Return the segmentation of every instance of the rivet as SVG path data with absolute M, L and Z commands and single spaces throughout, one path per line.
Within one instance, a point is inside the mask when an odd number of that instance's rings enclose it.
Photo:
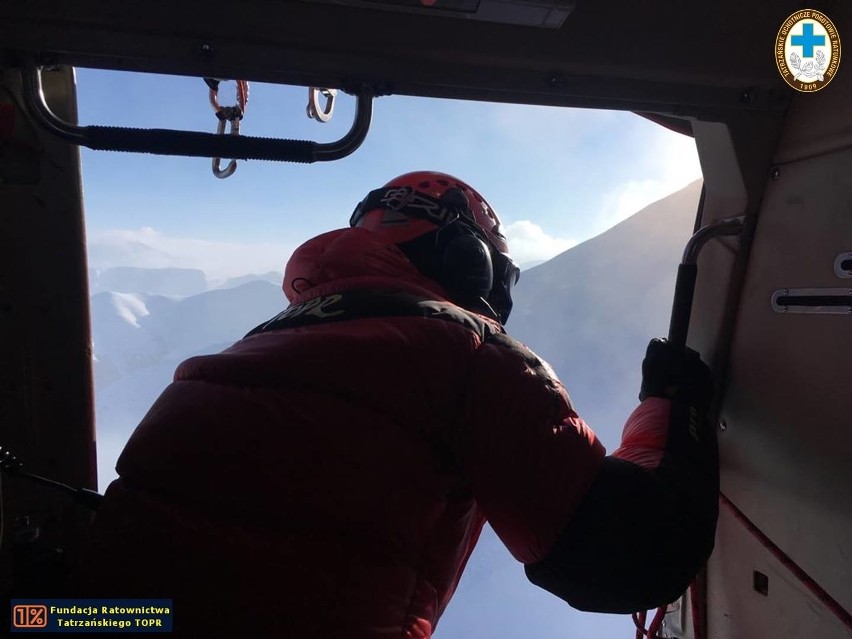
M 558 72 L 554 72 L 549 75 L 547 82 L 549 86 L 554 88 L 563 86 L 565 81 L 563 75 Z

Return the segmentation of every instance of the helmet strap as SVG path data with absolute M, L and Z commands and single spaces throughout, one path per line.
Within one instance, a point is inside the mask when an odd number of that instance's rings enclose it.
M 450 223 L 459 216 L 459 203 L 450 198 L 436 198 L 407 186 L 399 187 L 385 187 L 371 191 L 356 207 L 350 218 L 350 226 L 355 228 L 366 213 L 379 209 L 386 209 L 408 217 L 429 221 L 439 227 L 443 227 Z

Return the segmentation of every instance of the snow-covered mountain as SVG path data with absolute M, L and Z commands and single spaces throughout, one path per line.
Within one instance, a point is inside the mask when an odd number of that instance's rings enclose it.
M 700 189 L 698 182 L 653 204 L 608 231 L 561 254 L 547 262 L 524 271 L 515 293 L 515 307 L 507 329 L 552 364 L 570 391 L 577 410 L 596 431 L 610 450 L 618 444 L 622 424 L 637 402 L 641 362 L 648 339 L 667 332 L 677 264 L 693 226 Z M 114 461 L 133 429 L 170 379 L 178 363 L 190 355 L 220 351 L 286 305 L 277 277 L 268 274 L 222 283 L 220 288 L 185 297 L 168 297 L 143 290 L 100 292 L 92 296 L 99 451 L 99 472 L 101 489 L 114 477 Z M 528 637 L 530 619 L 534 619 L 536 637 L 579 637 L 628 636 L 629 620 L 575 613 L 562 602 L 527 583 L 521 566 L 513 560 L 487 528 L 435 637 L 498 636 L 488 628 L 500 628 L 500 637 Z M 145 282 L 145 276 L 134 274 L 131 280 Z
M 171 267 L 155 268 L 131 267 L 120 266 L 102 269 L 90 268 L 88 272 L 90 295 L 106 292 L 117 293 L 127 293 L 137 295 L 156 295 L 170 297 L 186 297 L 196 295 L 214 289 L 235 288 L 248 282 L 261 281 L 279 285 L 283 277 L 283 272 L 271 271 L 260 274 L 249 274 L 223 279 L 210 279 L 203 270 Z
M 280 287 L 283 277 L 283 272 L 274 271 L 270 271 L 262 274 L 251 274 L 227 279 L 215 284 L 211 285 L 211 288 L 218 288 L 220 289 L 233 288 L 249 282 L 258 280 L 268 282 Z
M 602 234 L 570 249 L 541 265 L 523 272 L 514 294 L 515 307 L 506 329 L 550 362 L 568 389 L 578 411 L 610 448 L 618 443 L 623 423 L 636 404 L 641 378 L 640 364 L 648 341 L 653 337 L 665 336 L 668 329 L 676 272 L 685 244 L 692 232 L 701 185 L 697 182 L 651 205 Z
M 90 293 L 113 292 L 152 295 L 175 296 L 190 296 L 206 291 L 209 287 L 205 273 L 198 269 L 174 268 L 144 268 L 119 266 L 103 269 L 89 269 L 89 281 Z

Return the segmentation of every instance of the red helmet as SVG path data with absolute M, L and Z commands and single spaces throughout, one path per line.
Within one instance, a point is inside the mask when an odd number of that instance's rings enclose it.
M 446 224 L 445 214 L 454 212 L 443 205 L 442 199 L 450 190 L 458 190 L 463 194 L 473 223 L 480 229 L 493 248 L 502 253 L 508 254 L 508 245 L 500 227 L 500 220 L 484 198 L 474 189 L 457 178 L 440 172 L 419 171 L 402 175 L 390 181 L 381 188 L 371 192 L 357 207 L 350 221 L 351 226 L 356 226 L 385 234 L 395 243 L 412 239 Z M 395 220 L 386 219 L 388 211 L 398 211 L 404 208 L 405 217 L 395 216 Z M 369 215 L 377 211 L 384 211 L 384 214 Z
M 519 278 L 519 270 L 509 256 L 506 238 L 501 232 L 500 221 L 495 212 L 475 189 L 453 176 L 438 172 L 420 171 L 398 176 L 381 188 L 370 192 L 357 206 L 350 220 L 350 225 L 381 234 L 388 242 L 398 245 L 419 270 L 442 285 L 456 303 L 472 310 L 488 312 L 505 322 L 511 309 L 511 288 Z

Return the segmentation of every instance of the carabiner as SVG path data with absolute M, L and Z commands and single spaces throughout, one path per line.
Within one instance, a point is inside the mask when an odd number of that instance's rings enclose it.
M 219 102 L 218 95 L 219 84 L 222 80 L 211 78 L 204 78 L 205 83 L 209 86 L 209 102 L 215 113 L 219 113 L 223 109 L 229 107 L 222 107 Z M 249 86 L 247 81 L 243 80 L 236 80 L 236 88 L 237 106 L 241 113 L 245 113 L 249 95 Z
M 328 122 L 332 116 L 337 89 L 333 89 L 309 87 L 309 100 L 306 109 L 307 116 L 322 123 Z M 319 103 L 319 95 L 321 92 L 326 99 L 325 108 L 320 108 Z
M 221 170 L 221 158 L 217 157 L 212 159 L 212 171 L 215 177 L 222 179 L 229 177 L 235 172 L 237 165 L 237 161 L 233 158 L 225 168 Z M 217 134 L 221 135 L 225 133 L 226 122 L 230 122 L 231 126 L 230 131 L 230 135 L 238 136 L 240 128 L 240 118 L 228 119 L 224 117 L 220 117 L 217 129 Z
M 221 135 L 225 134 L 226 122 L 230 122 L 230 135 L 239 136 L 240 130 L 240 122 L 245 112 L 249 90 L 247 80 L 236 80 L 237 105 L 222 107 L 218 99 L 218 91 L 221 80 L 214 78 L 203 78 L 209 89 L 209 101 L 218 119 L 217 134 Z M 231 159 L 225 169 L 221 169 L 221 158 L 217 157 L 212 159 L 212 171 L 217 178 L 224 179 L 230 176 L 235 172 L 237 165 L 236 159 Z

